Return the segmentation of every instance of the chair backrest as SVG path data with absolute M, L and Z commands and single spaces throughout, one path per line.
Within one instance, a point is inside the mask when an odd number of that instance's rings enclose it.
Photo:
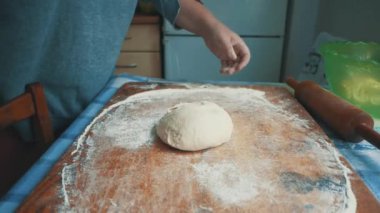
M 50 144 L 54 139 L 54 135 L 51 120 L 50 118 L 47 104 L 42 85 L 38 83 L 27 84 L 25 93 L 24 93 L 19 96 L 14 98 L 4 105 L 0 107 L 0 128 L 4 128 L 10 125 L 23 120 L 30 118 L 32 119 L 32 123 L 33 133 L 36 140 L 44 143 L 45 144 Z

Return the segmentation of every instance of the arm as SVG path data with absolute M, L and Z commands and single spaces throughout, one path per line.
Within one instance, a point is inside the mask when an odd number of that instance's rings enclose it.
M 175 24 L 200 36 L 203 38 L 207 46 L 221 61 L 221 72 L 225 74 L 232 74 L 244 68 L 248 63 L 250 59 L 250 52 L 244 41 L 235 33 L 229 29 L 219 21 L 201 4 L 195 0 L 179 0 L 180 10 L 176 18 Z

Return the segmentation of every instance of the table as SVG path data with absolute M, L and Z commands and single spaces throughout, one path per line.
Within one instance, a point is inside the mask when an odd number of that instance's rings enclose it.
M 138 76 L 134 76 L 126 74 L 114 75 L 106 86 L 96 98 L 80 115 L 70 126 L 51 146 L 29 170 L 12 188 L 0 201 L 0 212 L 13 212 L 32 191 L 64 153 L 103 107 L 105 104 L 124 83 L 131 82 L 168 82 L 161 79 L 147 78 Z M 350 143 L 337 139 L 332 133 L 327 131 L 327 133 L 333 140 L 340 153 L 346 158 L 356 173 L 360 176 L 379 202 L 380 202 L 380 184 L 378 184 L 378 178 L 380 175 L 380 151 L 369 143 L 365 141 L 356 144 Z M 380 120 L 376 120 L 376 130 L 380 132 Z M 239 84 L 253 84 L 248 82 L 239 82 Z M 267 84 L 284 85 L 276 83 L 265 83 Z M 227 83 L 231 84 L 231 82 L 217 82 L 220 83 Z

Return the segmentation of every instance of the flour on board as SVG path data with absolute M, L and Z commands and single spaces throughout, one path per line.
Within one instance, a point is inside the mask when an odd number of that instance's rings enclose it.
M 221 199 L 224 203 L 236 203 L 247 200 L 252 199 L 259 194 L 257 188 L 259 183 L 257 179 L 254 175 L 254 173 L 246 173 L 238 170 L 236 166 L 229 162 L 222 162 L 212 165 L 205 163 L 200 163 L 193 165 L 195 171 L 198 178 L 200 184 L 206 187 Z
M 88 211 L 87 206 L 93 205 L 94 199 L 98 200 L 96 205 L 117 211 L 128 210 L 132 211 L 145 202 L 144 190 L 133 187 L 137 184 L 144 189 L 149 189 L 151 199 L 162 204 L 166 202 L 162 195 L 162 191 L 173 192 L 187 192 L 170 199 L 172 207 L 184 201 L 195 202 L 196 198 L 188 195 L 195 191 L 191 186 L 194 181 L 198 183 L 199 189 L 208 199 L 222 201 L 225 210 L 232 206 L 266 205 L 272 209 L 318 212 L 354 212 L 356 208 L 356 200 L 352 191 L 348 175 L 349 171 L 340 161 L 337 153 L 326 137 L 310 132 L 312 123 L 287 109 L 292 103 L 277 97 L 268 98 L 264 91 L 242 88 L 233 88 L 212 86 L 202 87 L 193 86 L 187 89 L 162 89 L 135 94 L 105 109 L 95 118 L 76 142 L 77 148 L 73 153 L 73 162 L 64 166 L 62 173 L 62 201 L 61 210 L 69 210 Z M 133 153 L 146 152 L 155 148 L 156 138 L 154 128 L 158 121 L 166 112 L 168 108 L 178 103 L 194 101 L 212 101 L 223 107 L 231 116 L 237 130 L 233 133 L 232 141 L 220 147 L 191 155 L 182 155 L 172 152 L 160 152 L 157 158 L 133 158 Z M 117 155 L 117 161 L 112 163 L 117 170 L 106 171 L 110 166 L 106 154 Z M 214 207 L 202 202 L 196 209 L 200 211 L 205 209 L 218 211 Z M 160 164 L 159 168 L 153 171 L 145 170 L 145 165 Z M 129 168 L 123 165 L 133 160 L 133 166 Z M 141 177 L 149 176 L 149 186 Z M 173 179 L 173 183 L 169 184 L 161 180 Z M 85 187 L 79 188 L 79 184 L 85 180 Z M 274 104 L 272 99 L 283 100 Z M 190 176 L 183 177 L 185 170 Z M 293 164 L 289 162 L 299 162 L 299 164 Z M 110 190 L 110 182 L 114 187 Z M 304 202 L 305 206 L 297 206 Z M 102 195 L 109 197 L 103 199 Z M 170 205 L 166 209 L 170 211 Z

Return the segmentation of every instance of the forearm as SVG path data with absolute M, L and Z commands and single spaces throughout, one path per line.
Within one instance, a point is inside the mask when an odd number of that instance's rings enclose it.
M 250 59 L 250 52 L 247 46 L 240 36 L 233 32 L 227 27 L 213 16 L 205 7 L 196 0 L 179 0 L 180 8 L 179 12 L 175 20 L 175 24 L 178 26 L 196 34 L 202 37 L 208 47 L 221 62 L 221 73 L 232 74 L 240 70 L 246 66 Z
M 213 15 L 213 14 L 206 9 L 201 3 L 196 0 L 179 0 L 180 7 L 181 7 L 175 23 L 176 25 L 193 33 L 198 35 L 203 36 L 210 32 L 208 31 L 217 26 L 222 25 Z

